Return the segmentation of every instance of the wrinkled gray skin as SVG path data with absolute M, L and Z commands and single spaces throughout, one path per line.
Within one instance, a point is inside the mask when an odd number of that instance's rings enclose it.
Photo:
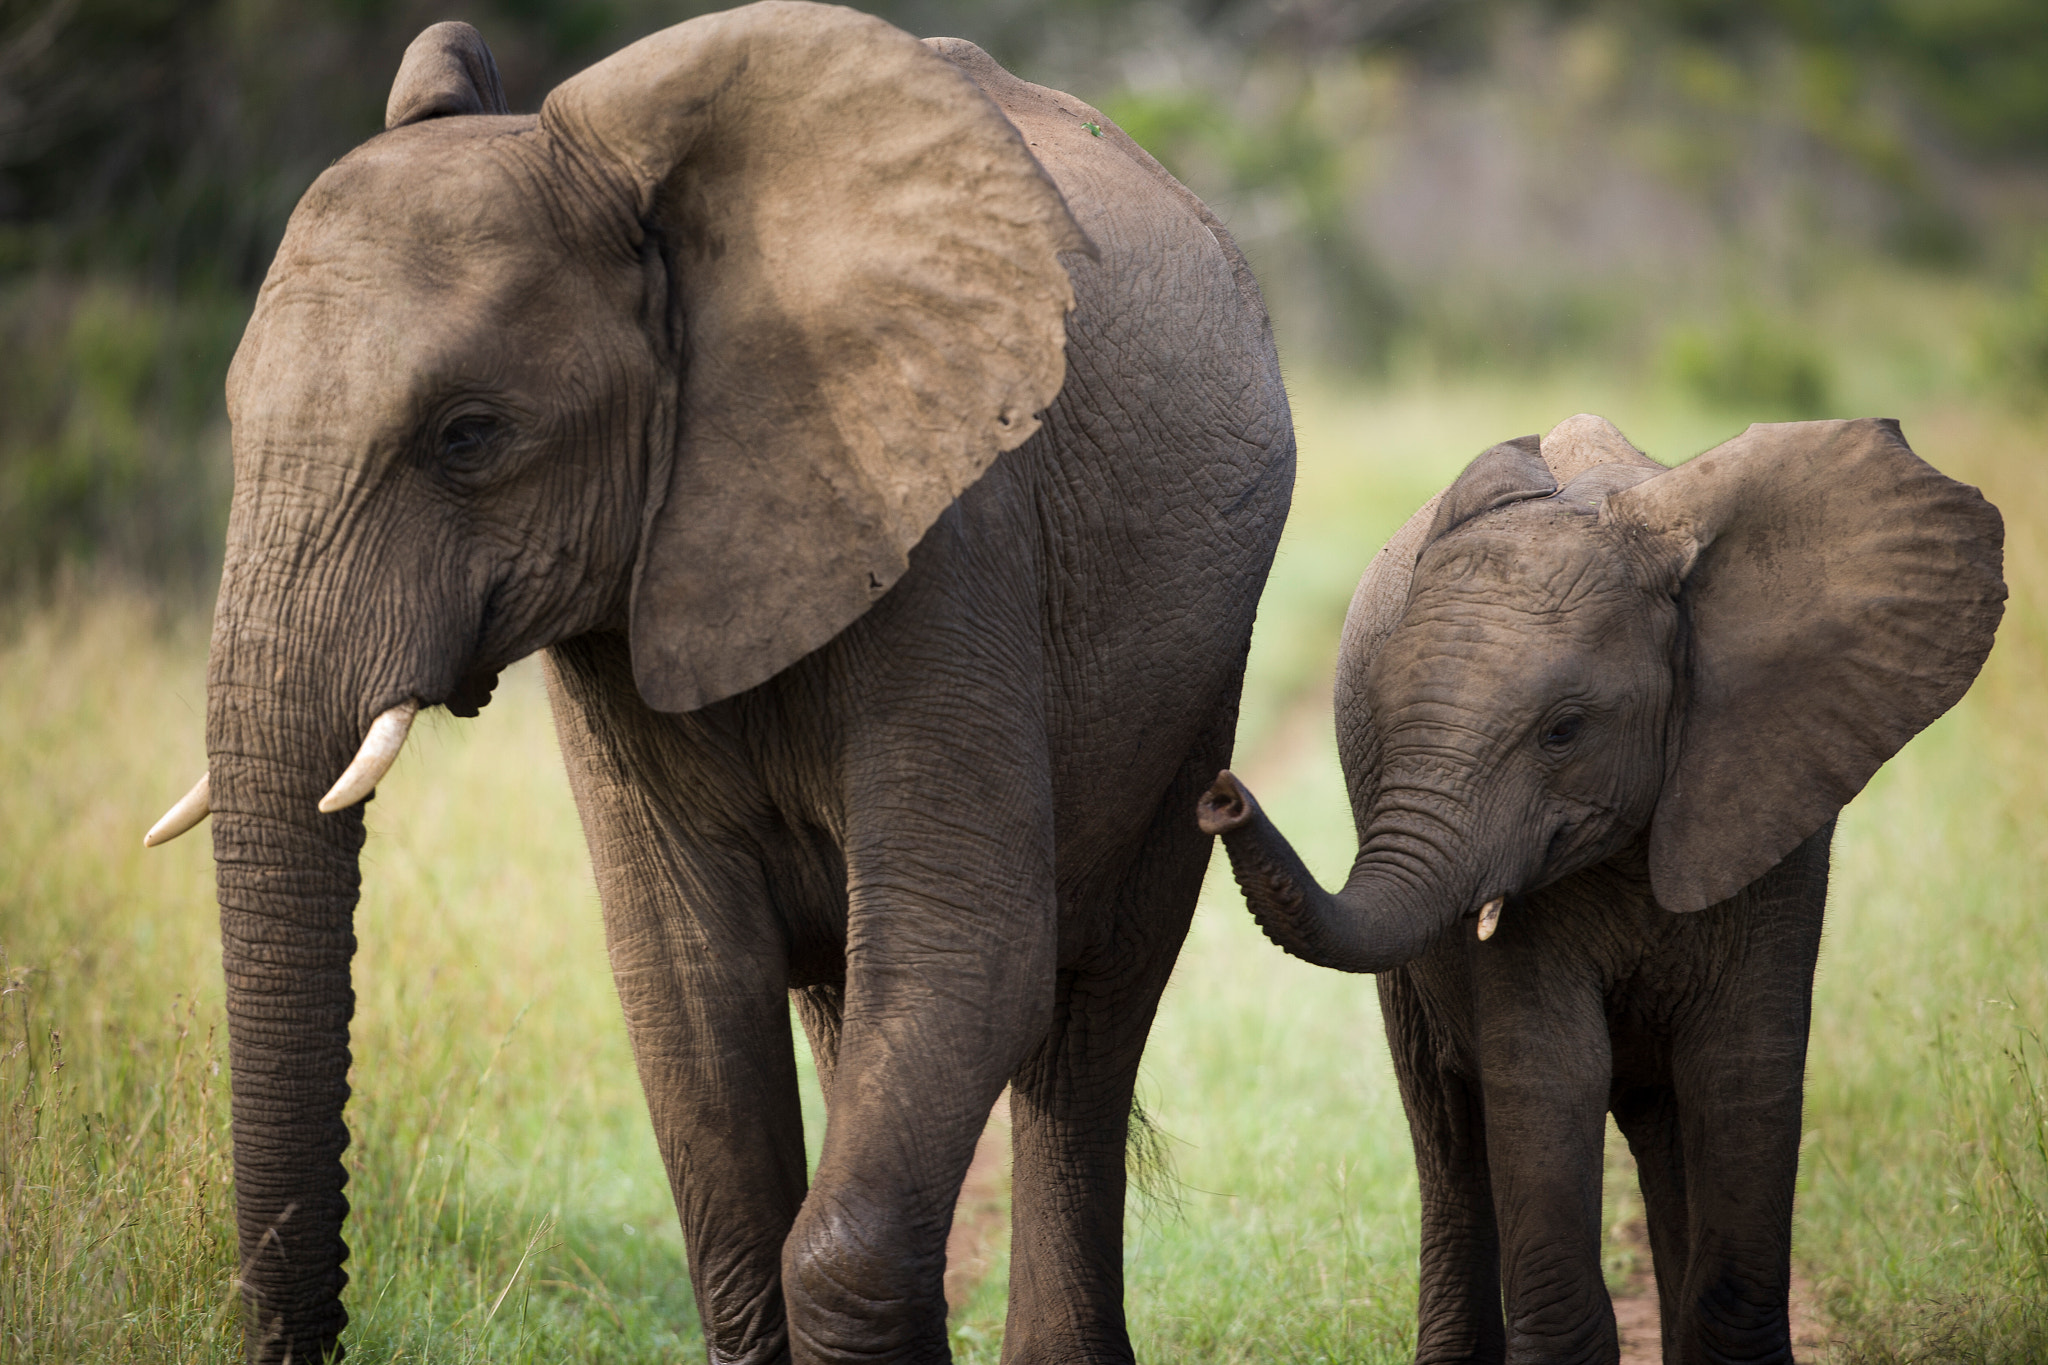
M 1204 829 L 1223 835 L 1238 881 L 1267 934 L 1297 957 L 1342 970 L 1374 972 L 1418 1163 L 1422 1200 L 1419 1361 L 1614 1362 L 1619 1349 L 1599 1257 L 1604 1116 L 1610 1110 L 1638 1160 L 1661 1309 L 1665 1361 L 1789 1361 L 1789 1246 L 1810 999 L 1835 813 L 1890 754 L 1961 695 L 1983 662 L 2002 608 L 2001 521 L 1987 502 L 1918 461 L 1889 422 L 1764 425 L 1667 473 L 1595 417 L 1489 450 L 1396 536 L 1361 582 L 1346 628 L 1337 688 L 1339 744 L 1361 848 L 1345 887 L 1325 893 L 1236 778 L 1224 772 L 1199 804 Z M 1497 897 L 1506 901 L 1487 940 L 1475 916 Z
M 540 118 L 502 116 L 487 52 L 466 26 L 439 25 L 415 44 L 391 101 L 393 128 L 330 168 L 297 209 L 230 376 L 237 483 L 210 667 L 208 741 L 231 1038 L 238 1216 L 252 1358 L 310 1361 L 335 1348 L 342 1325 L 346 1068 L 362 811 L 315 812 L 376 715 L 409 698 L 474 715 L 502 666 L 542 648 L 562 746 L 592 851 L 619 993 L 681 1221 L 712 1360 L 944 1360 L 943 1250 L 959 1185 L 993 1100 L 1012 1083 L 1015 1163 L 1008 1361 L 1129 1359 L 1120 1294 L 1125 1135 L 1136 1066 L 1209 855 L 1188 810 L 1229 752 L 1248 631 L 1292 489 L 1292 431 L 1263 308 L 1241 258 L 1216 220 L 1095 110 L 1010 77 L 967 43 L 917 43 L 847 10 L 770 4 L 680 25 L 557 89 Z M 830 1110 L 821 1163 L 809 1189 L 788 1014 L 796 999 Z

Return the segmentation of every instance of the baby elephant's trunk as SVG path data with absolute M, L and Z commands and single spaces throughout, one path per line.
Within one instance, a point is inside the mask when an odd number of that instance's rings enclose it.
M 1205 833 L 1221 836 L 1247 903 L 1267 936 L 1290 954 L 1316 965 L 1353 973 L 1375 973 L 1401 966 L 1422 955 L 1460 916 L 1464 907 L 1457 897 L 1443 895 L 1441 878 L 1421 875 L 1404 864 L 1362 853 L 1343 888 L 1334 894 L 1324 891 L 1245 787 L 1225 770 L 1198 801 L 1198 820 Z

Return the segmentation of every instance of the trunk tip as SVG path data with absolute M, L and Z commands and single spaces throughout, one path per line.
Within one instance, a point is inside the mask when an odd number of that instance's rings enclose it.
M 1203 833 L 1212 836 L 1225 835 L 1243 827 L 1258 814 L 1259 807 L 1252 795 L 1228 769 L 1221 771 L 1210 787 L 1197 801 L 1197 819 Z

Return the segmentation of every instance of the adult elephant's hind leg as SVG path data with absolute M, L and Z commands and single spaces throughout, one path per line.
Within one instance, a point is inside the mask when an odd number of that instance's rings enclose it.
M 1138 856 L 1102 893 L 1100 904 L 1077 909 L 1110 931 L 1103 944 L 1075 969 L 1062 972 L 1048 1036 L 1014 1078 L 1012 1094 L 1013 1163 L 1010 1298 L 1003 1356 L 1006 1365 L 1132 1360 L 1124 1313 L 1122 1239 L 1127 1177 L 1126 1159 L 1135 1082 L 1145 1041 L 1189 924 L 1211 850 L 1192 817 L 1196 800 L 1223 761 L 1223 746 L 1206 747 L 1177 777 L 1156 812 Z

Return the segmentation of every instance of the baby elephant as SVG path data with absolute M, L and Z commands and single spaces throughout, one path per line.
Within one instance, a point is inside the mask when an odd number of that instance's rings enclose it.
M 1242 785 L 1226 771 L 1200 800 L 1201 827 L 1223 837 L 1239 884 L 1266 934 L 1296 957 L 1343 971 L 1374 973 L 1418 1163 L 1422 1205 L 1419 1361 L 1616 1361 L 1617 1333 L 1599 1262 L 1604 1114 L 1611 1110 L 1639 1163 L 1668 1362 L 1789 1361 L 1789 1252 L 1810 1002 L 1835 814 L 1906 741 L 1958 700 L 1982 666 L 2002 612 L 2002 520 L 1982 496 L 1922 463 L 1889 420 L 1761 425 L 1667 473 L 1596 416 L 1489 449 L 1394 537 L 1362 578 L 1345 625 L 1336 689 L 1338 739 L 1361 849 L 1343 890 L 1324 892 Z

